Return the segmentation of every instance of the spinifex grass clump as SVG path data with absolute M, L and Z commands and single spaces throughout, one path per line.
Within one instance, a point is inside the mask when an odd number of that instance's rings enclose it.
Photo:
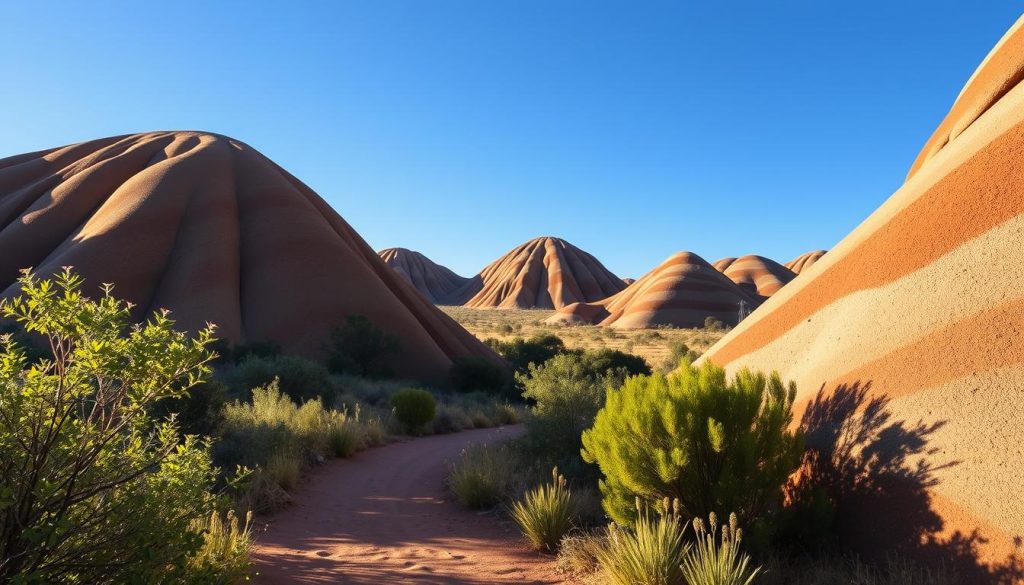
M 252 526 L 252 512 L 247 513 L 244 522 L 240 522 L 234 511 L 228 511 L 226 516 L 214 511 L 206 520 L 197 520 L 192 523 L 192 528 L 203 533 L 203 545 L 199 552 L 189 563 L 201 574 L 213 576 L 209 585 L 230 585 L 246 579 L 250 565 L 249 558 L 253 543 Z
M 512 516 L 519 525 L 523 533 L 536 549 L 554 552 L 562 538 L 571 529 L 573 512 L 571 493 L 564 478 L 555 467 L 552 471 L 552 481 L 527 492 L 523 500 L 514 504 L 511 510 Z
M 452 465 L 448 480 L 448 486 L 462 504 L 472 509 L 484 509 L 492 507 L 500 501 L 506 487 L 509 470 L 502 452 L 485 444 L 471 446 L 462 452 L 458 461 Z
M 678 500 L 670 503 L 667 497 L 653 513 L 637 499 L 635 503 L 637 519 L 631 529 L 614 525 L 609 526 L 606 547 L 598 551 L 598 562 L 608 580 L 615 585 L 687 585 L 680 567 L 690 548 L 683 535 L 685 526 L 680 516 Z
M 730 515 L 729 524 L 721 526 L 721 532 L 719 538 L 717 516 L 712 512 L 709 516 L 710 529 L 707 528 L 701 518 L 694 519 L 693 524 L 696 536 L 696 544 L 691 554 L 687 555 L 682 564 L 682 571 L 689 585 L 751 585 L 760 572 L 760 568 L 750 569 L 750 557 L 739 551 L 743 531 L 738 526 L 736 513 Z

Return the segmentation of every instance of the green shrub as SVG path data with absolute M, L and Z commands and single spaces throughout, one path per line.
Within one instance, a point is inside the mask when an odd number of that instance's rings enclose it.
M 710 330 L 715 331 L 719 331 L 724 329 L 724 324 L 720 320 L 716 318 L 711 316 L 707 316 L 704 322 L 704 328 Z
M 447 480 L 448 488 L 464 506 L 473 509 L 484 509 L 491 508 L 499 502 L 507 489 L 510 472 L 507 451 L 490 447 L 484 444 L 472 446 L 462 451 L 457 462 L 452 464 Z
M 657 514 L 652 513 L 637 500 L 635 511 L 636 520 L 631 528 L 624 528 L 613 525 L 609 527 L 606 546 L 595 550 L 599 564 L 607 580 L 614 585 L 688 585 L 683 575 L 681 566 L 691 546 L 684 539 L 684 526 L 678 511 L 678 502 L 671 509 L 667 500 L 663 501 Z
M 202 573 L 190 562 L 202 553 L 203 535 L 194 523 L 211 515 L 220 503 L 211 492 L 216 477 L 207 446 L 194 437 L 182 438 L 173 424 L 159 421 L 151 413 L 160 400 L 178 398 L 209 373 L 211 329 L 203 329 L 193 338 L 175 330 L 167 312 L 154 313 L 143 325 L 131 326 L 129 304 L 111 297 L 112 286 L 102 287 L 95 301 L 82 294 L 83 279 L 66 269 L 49 280 L 41 280 L 27 272 L 19 279 L 20 295 L 0 301 L 0 317 L 54 348 L 50 358 L 34 361 L 11 335 L 0 338 L 0 583 L 86 583 L 213 582 L 220 574 L 218 567 Z
M 492 394 L 500 394 L 506 392 L 511 380 L 506 370 L 485 358 L 477 356 L 465 356 L 454 359 L 450 371 L 450 377 L 454 388 L 461 392 L 482 391 Z
M 215 435 L 224 418 L 224 409 L 228 401 L 230 391 L 227 385 L 217 379 L 210 379 L 195 385 L 180 396 L 163 400 L 154 405 L 152 414 L 163 419 L 173 415 L 181 433 L 208 436 Z
M 692 350 L 682 341 L 674 341 L 670 347 L 670 354 L 659 369 L 662 373 L 667 373 L 679 367 L 684 360 L 688 363 L 694 362 L 701 355 L 697 352 Z
M 469 414 L 473 428 L 477 429 L 494 427 L 493 421 L 485 413 L 480 410 L 475 410 Z
M 434 434 L 444 434 L 462 431 L 462 430 L 473 427 L 472 421 L 466 412 L 460 408 L 445 404 L 440 404 L 438 408 L 436 415 L 433 421 L 432 429 Z
M 702 518 L 695 518 L 693 522 L 696 544 L 691 553 L 684 558 L 682 565 L 682 571 L 689 585 L 751 585 L 760 572 L 761 568 L 751 569 L 750 558 L 738 550 L 742 540 L 742 530 L 738 526 L 737 514 L 731 514 L 729 524 L 722 526 L 719 541 L 717 517 L 712 512 L 709 516 L 710 530 L 705 526 Z
M 393 374 L 388 362 L 399 352 L 399 343 L 397 339 L 378 328 L 365 316 L 351 315 L 346 319 L 345 323 L 331 333 L 331 345 L 328 358 L 328 368 L 333 373 L 341 374 L 345 373 L 368 377 L 389 377 Z
M 704 516 L 716 508 L 737 510 L 741 518 L 753 519 L 780 501 L 782 485 L 799 464 L 803 447 L 801 434 L 788 431 L 796 386 L 784 386 L 776 373 L 769 376 L 744 370 L 728 381 L 724 370 L 708 362 L 699 368 L 687 365 L 667 377 L 659 374 L 630 378 L 621 389 L 609 392 L 604 406 L 582 438 L 584 460 L 598 465 L 605 478 L 601 483 L 605 509 L 614 520 L 627 524 L 634 518 L 633 499 L 638 496 L 647 499 L 666 496 L 679 499 L 687 516 Z
M 329 398 L 334 395 L 335 389 L 329 373 L 324 367 L 317 363 L 300 357 L 287 355 L 267 358 L 251 355 L 243 360 L 227 377 L 227 381 L 236 397 L 245 397 L 255 388 L 267 386 L 276 378 L 280 390 L 294 401 L 299 402 L 316 398 Z
M 526 493 L 523 499 L 512 506 L 511 515 L 531 544 L 536 550 L 556 551 L 559 543 L 572 526 L 573 516 L 573 501 L 565 479 L 555 468 L 552 472 L 552 483 L 542 485 Z
M 436 408 L 436 402 L 434 397 L 429 391 L 415 388 L 407 388 L 396 393 L 391 397 L 391 402 L 396 418 L 404 427 L 407 433 L 414 434 L 421 431 L 424 426 L 434 419 Z
M 495 403 L 492 407 L 489 417 L 494 424 L 498 426 L 515 424 L 519 423 L 521 418 L 519 410 L 513 405 L 506 403 Z
M 563 354 L 554 357 L 541 366 L 530 365 L 529 375 L 518 375 L 519 383 L 525 388 L 523 396 L 534 404 L 529 408 L 525 423 L 529 439 L 529 448 L 535 453 L 542 455 L 551 463 L 569 471 L 570 478 L 577 476 L 584 467 L 580 454 L 582 433 L 592 425 L 595 417 L 605 401 L 606 389 L 611 380 L 589 368 L 585 359 L 579 354 Z
M 254 357 L 266 359 L 276 358 L 282 354 L 281 346 L 277 342 L 271 341 L 261 341 L 234 345 L 229 350 L 232 363 L 238 364 L 250 357 Z
M 357 422 L 348 418 L 347 413 L 334 412 L 331 417 L 328 435 L 328 444 L 332 453 L 335 457 L 344 458 L 350 457 L 360 448 L 363 441 L 362 430 Z
M 612 349 L 602 349 L 598 350 L 583 352 L 582 357 L 584 367 L 595 374 L 612 376 L 623 380 L 627 377 L 638 375 L 648 375 L 652 372 L 650 367 L 642 357 Z
M 489 339 L 485 342 L 508 362 L 516 372 L 526 372 L 530 364 L 541 365 L 554 356 L 567 351 L 564 342 L 558 337 L 552 334 L 538 334 L 528 339 L 516 338 L 507 342 L 493 339 Z

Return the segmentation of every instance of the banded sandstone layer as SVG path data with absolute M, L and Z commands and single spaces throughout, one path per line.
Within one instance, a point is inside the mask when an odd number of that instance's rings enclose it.
M 799 386 L 798 405 L 812 445 L 825 455 L 822 462 L 805 470 L 805 482 L 824 481 L 841 495 L 838 520 L 843 539 L 869 553 L 907 552 L 959 565 L 965 583 L 1011 583 L 1024 581 L 1019 539 L 1024 535 L 1024 351 L 1024 278 L 1024 164 L 1024 31 L 1019 20 L 980 65 L 912 166 L 904 186 L 814 266 L 814 270 L 785 287 L 704 355 L 733 372 L 745 367 L 776 371 Z
M 501 308 L 506 309 L 529 308 L 558 309 L 570 304 L 600 300 L 623 290 L 627 285 L 602 265 L 596 258 L 564 240 L 552 237 L 541 237 L 529 241 L 515 248 L 488 266 L 468 284 L 461 294 L 464 306 L 475 308 Z
M 548 323 L 593 323 L 623 329 L 649 328 L 664 325 L 679 327 L 701 327 L 710 316 L 728 325 L 737 324 L 741 302 L 751 309 L 759 303 L 759 299 L 745 291 L 698 255 L 688 252 L 679 252 L 617 294 L 595 303 L 581 303 L 566 307 L 548 319 Z
M 737 258 L 726 258 L 715 262 L 714 267 L 746 291 L 749 295 L 765 298 L 772 296 L 795 277 L 796 273 L 782 265 L 766 257 L 754 255 L 748 255 Z
M 437 304 L 450 304 L 452 299 L 467 283 L 470 279 L 458 275 L 449 269 L 434 262 L 421 253 L 403 248 L 388 248 L 377 253 L 385 263 L 400 274 L 408 282 L 425 296 L 431 302 Z
M 817 251 L 808 252 L 801 255 L 787 263 L 784 266 L 792 271 L 796 274 L 799 274 L 812 266 L 825 255 L 826 251 L 824 250 L 815 250 Z
M 197 132 L 157 132 L 108 138 L 0 159 L 0 289 L 5 297 L 14 294 L 19 270 L 33 266 L 39 275 L 48 275 L 71 264 L 94 289 L 103 282 L 115 283 L 115 294 L 135 303 L 134 315 L 137 319 L 158 308 L 169 308 L 180 327 L 193 331 L 208 321 L 218 324 L 218 335 L 234 343 L 273 340 L 292 352 L 315 355 L 324 349 L 330 330 L 352 314 L 362 315 L 400 340 L 401 352 L 392 365 L 397 374 L 444 384 L 453 358 L 471 354 L 497 359 L 485 346 L 428 302 L 382 261 L 355 231 L 312 190 L 248 145 L 223 136 Z

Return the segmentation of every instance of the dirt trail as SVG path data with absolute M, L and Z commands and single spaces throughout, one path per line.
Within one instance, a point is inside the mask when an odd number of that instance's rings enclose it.
M 551 558 L 528 551 L 513 524 L 499 521 L 491 514 L 478 514 L 460 507 L 444 489 L 445 464 L 471 443 L 500 442 L 521 434 L 522 428 L 512 426 L 417 439 L 366 451 L 351 459 L 330 462 L 294 493 L 296 504 L 260 522 L 269 524 L 265 532 L 260 532 L 254 558 L 259 575 L 253 580 L 263 584 L 422 584 L 561 583 Z

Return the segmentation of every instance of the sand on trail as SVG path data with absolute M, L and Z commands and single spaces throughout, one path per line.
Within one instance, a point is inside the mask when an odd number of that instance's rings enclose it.
M 444 488 L 447 465 L 465 448 L 475 443 L 496 443 L 522 434 L 522 428 L 517 425 L 410 440 L 363 452 L 348 460 L 335 460 L 316 472 L 294 494 L 295 504 L 257 523 L 260 529 L 254 558 L 257 584 L 409 584 L 560 583 L 564 580 L 555 573 L 553 557 L 529 551 L 513 523 L 490 514 L 475 513 L 460 506 Z

